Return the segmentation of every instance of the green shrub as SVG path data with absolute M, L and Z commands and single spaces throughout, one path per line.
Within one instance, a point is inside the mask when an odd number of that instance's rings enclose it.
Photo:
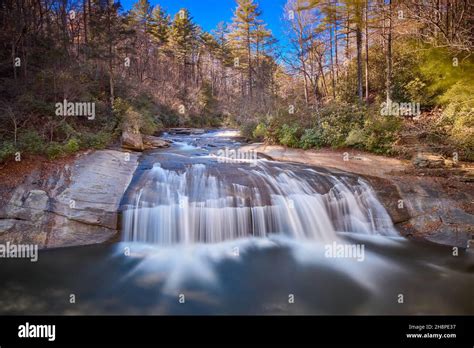
M 155 134 L 160 128 L 160 124 L 162 127 L 162 122 L 153 116 L 157 111 L 153 103 L 145 96 L 142 96 L 132 102 L 131 101 L 118 98 L 114 101 L 113 113 L 119 120 L 121 130 L 122 129 L 126 129 L 143 133 L 141 134 L 151 135 Z
M 104 131 L 101 131 L 97 133 L 83 133 L 80 138 L 80 142 L 81 148 L 87 148 L 102 149 L 104 148 L 111 142 L 112 138 L 112 134 L 108 132 Z
M 64 149 L 62 145 L 56 142 L 52 142 L 47 146 L 46 150 L 46 154 L 50 160 L 56 159 L 65 155 Z
M 77 138 L 72 138 L 68 140 L 68 141 L 63 147 L 63 151 L 68 154 L 72 154 L 78 151 L 79 151 L 80 147 L 79 140 L 75 139 Z
M 474 160 L 474 98 L 471 96 L 474 89 L 474 81 L 467 79 L 458 82 L 454 85 L 445 93 L 440 97 L 440 101 L 447 106 L 443 111 L 441 120 L 437 126 L 448 132 L 448 141 L 458 149 L 463 158 L 470 160 Z
M 5 162 L 9 159 L 14 156 L 17 150 L 14 145 L 13 142 L 8 142 L 4 141 L 0 147 L 0 163 Z
M 366 119 L 364 126 L 364 131 L 366 138 L 364 145 L 366 150 L 379 154 L 393 154 L 393 144 L 397 138 L 397 134 L 401 127 L 402 123 L 402 119 L 398 117 L 374 115 L 376 116 Z
M 150 110 L 145 109 L 141 109 L 137 111 L 139 112 L 141 118 L 140 123 L 140 131 L 142 134 L 151 135 L 155 134 L 160 129 L 159 125 L 158 120 L 155 119 L 150 111 Z
M 321 128 L 322 140 L 323 144 L 330 146 L 334 148 L 338 148 L 344 146 L 344 143 L 349 131 L 343 123 L 339 122 L 340 121 L 336 119 L 332 121 L 330 120 L 321 122 Z
M 262 140 L 265 138 L 266 134 L 267 131 L 266 126 L 264 123 L 260 122 L 256 127 L 253 132 L 252 134 L 254 139 Z
M 297 120 L 293 115 L 292 120 L 282 112 L 277 111 L 274 117 L 269 117 L 262 124 L 249 123 L 245 126 L 252 130 L 252 136 L 256 137 L 265 134 L 265 141 L 276 143 L 290 147 L 299 147 L 304 149 L 319 148 L 326 146 L 336 148 L 350 146 L 382 154 L 393 154 L 393 146 L 402 124 L 402 119 L 397 117 L 389 117 L 381 116 L 377 107 L 367 109 L 365 105 L 355 105 L 335 102 L 329 105 L 321 107 L 313 114 L 311 110 L 306 110 L 304 115 L 299 114 Z M 375 115 L 369 118 L 369 114 Z
M 79 131 L 75 129 L 72 125 L 66 122 L 61 122 L 57 128 L 55 130 L 55 135 L 60 139 L 68 139 L 74 137 L 78 137 L 80 133 Z
M 253 121 L 248 121 L 250 122 L 245 122 L 240 125 L 240 129 L 241 133 L 242 136 L 248 139 L 253 139 L 253 133 L 257 126 L 257 122 Z
M 170 109 L 166 109 L 164 110 L 163 110 L 158 114 L 158 118 L 161 123 L 164 127 L 174 127 L 179 126 L 179 116 L 174 112 Z
M 43 139 L 36 131 L 32 130 L 28 130 L 28 131 L 21 133 L 18 138 L 18 142 L 20 149 L 26 153 L 33 154 L 39 154 L 43 153 L 45 148 L 45 144 Z
M 427 84 L 420 79 L 421 78 L 416 77 L 416 78 L 410 81 L 404 86 L 406 93 L 409 98 L 410 102 L 420 103 L 422 105 L 426 105 L 430 103 L 429 96 L 427 90 Z
M 347 146 L 351 146 L 359 148 L 363 148 L 366 141 L 366 134 L 363 129 L 358 128 L 354 128 L 356 129 L 351 130 L 348 135 L 345 141 L 345 145 Z
M 211 115 L 206 119 L 208 120 L 207 124 L 211 127 L 219 127 L 223 125 L 223 119 L 222 115 Z M 164 128 L 161 125 L 160 129 Z M 161 121 L 160 122 L 161 124 Z
M 281 128 L 278 135 L 279 135 L 279 140 L 280 144 L 290 147 L 298 147 L 299 143 L 300 135 L 301 131 L 298 125 L 294 125 L 290 126 L 291 125 L 284 124 Z
M 324 145 L 323 140 L 321 134 L 321 132 L 316 129 L 306 129 L 302 136 L 301 137 L 300 141 L 300 145 L 303 149 L 318 148 L 319 148 Z
M 350 131 L 361 127 L 367 115 L 366 110 L 364 106 L 355 106 L 344 103 L 333 103 L 320 109 L 317 115 L 319 124 L 320 139 L 321 146 L 330 146 L 334 148 L 345 147 L 345 143 Z

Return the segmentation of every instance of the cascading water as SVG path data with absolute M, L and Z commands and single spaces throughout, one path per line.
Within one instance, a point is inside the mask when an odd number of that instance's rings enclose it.
M 217 149 L 238 147 L 232 132 L 172 137 L 175 141 L 170 148 L 145 152 L 122 202 L 123 218 L 123 242 L 61 249 L 41 252 L 38 263 L 3 260 L 5 267 L 0 267 L 0 279 L 5 280 L 0 288 L 0 315 L 40 314 L 159 315 L 270 315 L 335 315 L 440 314 L 469 315 L 473 314 L 474 254 L 459 248 L 459 256 L 453 257 L 452 248 L 401 238 L 394 230 L 389 217 L 369 185 L 357 176 L 343 172 L 289 163 L 261 160 L 251 163 L 230 163 L 225 159 L 213 156 Z M 72 308 L 62 297 L 73 292 L 82 299 Z M 409 294 L 403 306 L 397 300 L 397 294 Z M 296 303 L 289 303 L 289 294 L 295 294 Z M 186 303 L 179 302 L 182 293 Z M 335 251 L 342 247 L 342 255 Z
M 396 235 L 390 218 L 368 184 L 356 176 L 287 163 L 259 160 L 252 165 L 235 163 L 222 163 L 205 156 L 177 168 L 164 162 L 170 168 L 164 168 L 162 164 L 155 162 L 150 169 L 145 171 L 124 204 L 123 219 L 124 240 L 163 244 L 215 243 L 252 236 L 265 237 L 272 233 L 282 234 L 298 239 L 310 239 L 325 242 L 336 239 L 336 232 L 349 232 L 369 234 Z

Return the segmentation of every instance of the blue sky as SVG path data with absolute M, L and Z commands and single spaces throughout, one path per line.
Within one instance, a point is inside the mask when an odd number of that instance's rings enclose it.
M 217 24 L 221 21 L 228 23 L 231 21 L 236 4 L 235 0 L 150 0 L 152 5 L 160 5 L 172 16 L 179 11 L 180 8 L 186 8 L 190 11 L 195 23 L 199 24 L 205 31 L 210 31 L 215 28 Z M 280 41 L 280 45 L 286 45 L 286 40 L 282 23 L 283 10 L 286 0 L 259 0 L 256 1 L 263 12 L 262 18 L 275 37 Z M 121 0 L 120 2 L 125 10 L 130 10 L 135 0 Z

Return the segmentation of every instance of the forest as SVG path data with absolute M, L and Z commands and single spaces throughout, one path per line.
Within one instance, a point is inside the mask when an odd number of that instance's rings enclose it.
M 422 147 L 446 156 L 470 161 L 474 160 L 474 108 L 473 3 L 467 0 L 288 0 L 281 12 L 281 21 L 289 42 L 284 46 L 276 39 L 262 18 L 262 11 L 257 0 L 236 0 L 231 22 L 222 22 L 211 32 L 204 31 L 185 7 L 176 13 L 167 13 L 164 8 L 144 0 L 139 0 L 126 12 L 117 0 L 4 0 L 0 6 L 0 163 L 32 155 L 55 159 L 86 149 L 102 149 L 118 141 L 125 131 L 137 136 L 158 134 L 168 127 L 238 127 L 247 139 L 305 149 L 350 147 L 386 155 L 408 157 Z M 58 112 L 58 104 L 65 107 L 71 102 L 85 110 L 94 109 L 94 118 L 90 113 Z

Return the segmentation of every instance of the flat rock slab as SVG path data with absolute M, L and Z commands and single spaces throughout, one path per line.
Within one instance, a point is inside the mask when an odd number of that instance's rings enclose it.
M 100 150 L 81 155 L 70 165 L 64 167 L 56 173 L 52 173 L 46 181 L 37 180 L 37 173 L 31 173 L 29 178 L 23 184 L 16 188 L 8 204 L 0 210 L 0 241 L 15 241 L 19 243 L 35 243 L 41 248 L 81 245 L 99 243 L 106 241 L 118 234 L 119 216 L 118 212 L 121 199 L 130 182 L 137 167 L 139 155 L 115 150 Z
M 137 165 L 137 155 L 110 150 L 96 152 L 88 156 L 80 158 L 71 168 L 68 187 L 54 198 L 51 205 L 51 211 L 82 223 L 101 226 L 113 229 L 117 227 L 116 215 L 121 198 L 131 179 Z
M 170 128 L 166 131 L 170 134 L 179 135 L 189 135 L 193 134 L 198 135 L 203 134 L 205 133 L 205 129 L 195 128 Z
M 415 167 L 420 168 L 441 168 L 445 166 L 445 160 L 441 155 L 429 153 L 419 153 L 413 158 L 412 162 Z

